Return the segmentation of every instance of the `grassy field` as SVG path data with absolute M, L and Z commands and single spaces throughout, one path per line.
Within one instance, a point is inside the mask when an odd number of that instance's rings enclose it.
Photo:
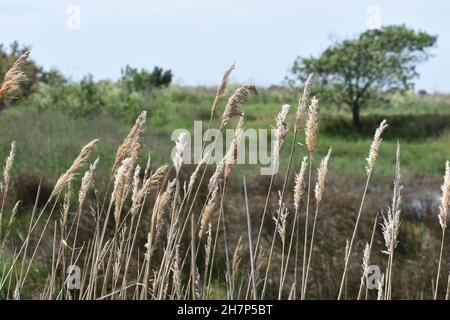
M 395 160 L 395 147 L 397 139 L 402 143 L 402 173 L 406 176 L 421 174 L 441 176 L 443 162 L 450 157 L 450 97 L 442 96 L 422 96 L 412 95 L 394 97 L 392 103 L 380 108 L 365 110 L 362 115 L 363 129 L 359 132 L 352 127 L 349 111 L 328 105 L 321 105 L 321 121 L 318 152 L 323 155 L 331 144 L 334 149 L 334 160 L 330 165 L 333 170 L 346 174 L 364 175 L 365 158 L 375 129 L 381 120 L 386 119 L 390 126 L 386 132 L 384 145 L 380 153 L 381 160 L 375 174 L 387 177 L 391 176 Z M 57 109 L 40 111 L 32 105 L 25 104 L 5 110 L 0 117 L 1 152 L 6 156 L 12 140 L 16 140 L 18 144 L 15 172 L 35 170 L 53 179 L 57 178 L 70 164 L 82 145 L 94 138 L 98 138 L 102 141 L 95 150 L 105 163 L 112 163 L 115 150 L 131 127 L 134 121 L 134 116 L 124 119 L 105 115 L 85 117 L 73 117 Z M 167 162 L 174 144 L 170 139 L 172 131 L 183 128 L 192 132 L 195 119 L 203 121 L 203 128 L 206 129 L 214 91 L 205 89 L 185 89 L 176 87 L 167 89 L 162 96 L 148 103 L 149 117 L 144 138 L 145 147 L 143 154 L 150 153 L 153 161 L 158 165 Z M 272 128 L 275 122 L 274 118 L 283 103 L 288 103 L 292 105 L 290 121 L 291 128 L 296 105 L 296 92 L 287 89 L 281 93 L 263 90 L 259 97 L 249 99 L 244 108 L 247 117 L 246 128 Z M 238 172 L 247 172 L 259 169 L 254 166 L 243 166 Z M 281 168 L 284 168 L 288 148 L 283 148 Z M 219 124 L 218 115 L 213 123 L 212 128 L 217 128 Z M 286 138 L 288 146 L 292 138 L 291 131 Z M 164 101 L 164 95 L 168 99 L 161 105 L 158 101 Z M 300 149 L 297 159 L 301 159 Z M 305 140 L 301 135 L 300 141 Z

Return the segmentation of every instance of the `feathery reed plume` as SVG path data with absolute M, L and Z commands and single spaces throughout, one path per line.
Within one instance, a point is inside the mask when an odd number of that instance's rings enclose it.
M 238 115 L 243 115 L 238 109 L 240 105 L 250 94 L 257 95 L 258 93 L 256 87 L 252 85 L 244 85 L 239 87 L 229 99 L 223 113 L 220 127 L 223 128 L 231 118 Z
M 297 130 L 299 127 L 301 118 L 305 111 L 307 104 L 307 102 L 311 93 L 314 75 L 313 73 L 309 74 L 309 75 L 305 84 L 303 94 L 299 102 L 296 114 L 295 126 L 294 130 Z
M 138 117 L 134 125 L 127 136 L 119 147 L 116 154 L 114 163 L 113 170 L 117 168 L 117 166 L 123 159 L 127 157 L 131 157 L 136 158 L 139 150 L 141 146 L 140 141 L 140 137 L 144 129 L 145 121 L 146 123 L 147 112 L 143 111 Z
M 208 270 L 209 265 L 211 257 L 212 241 L 212 225 L 210 221 L 208 224 L 207 232 L 206 230 L 207 235 L 207 239 L 205 245 L 205 270 Z
M 237 272 L 241 259 L 241 255 L 242 245 L 241 240 L 242 242 L 242 238 L 240 235 L 238 242 L 238 243 L 234 251 L 232 259 L 232 278 L 234 278 Z
M 113 279 L 115 282 L 119 278 L 120 274 L 122 258 L 123 254 L 126 235 L 127 226 L 125 224 L 124 226 L 120 232 L 119 237 L 119 245 L 115 254 L 116 254 L 114 261 L 113 268 Z
M 144 181 L 141 188 L 138 193 L 138 197 L 139 201 L 138 202 L 147 194 L 151 191 L 157 189 L 161 184 L 169 167 L 167 164 L 163 164 L 165 165 L 160 166 L 155 172 Z
M 276 119 L 276 123 L 274 143 L 273 152 L 273 157 L 274 159 L 278 159 L 279 155 L 279 153 L 284 142 L 286 134 L 287 134 L 288 130 L 287 116 L 290 109 L 290 105 L 286 104 L 282 106 L 281 110 L 277 115 L 275 119 Z
M 304 194 L 304 192 L 305 182 L 304 182 L 307 164 L 307 157 L 305 156 L 302 161 L 301 165 L 300 170 L 296 175 L 295 177 L 294 196 L 294 206 L 297 211 L 299 208 L 299 204 Z
M 178 177 L 179 173 L 181 166 L 183 162 L 183 156 L 186 145 L 188 141 L 187 140 L 187 134 L 183 131 L 178 137 L 175 142 L 175 151 L 173 155 L 172 159 L 175 169 L 177 175 Z
M 235 69 L 235 64 L 233 63 L 224 73 L 218 86 L 217 89 L 214 102 L 213 103 L 211 110 L 211 115 L 214 115 L 215 110 L 220 99 L 224 94 L 226 89 L 231 72 Z
M 16 149 L 16 143 L 14 140 L 11 144 L 11 147 L 9 155 L 6 160 L 3 172 L 3 178 L 4 182 L 3 185 L 3 189 L 4 195 L 6 195 L 9 187 L 11 177 L 12 167 L 15 155 Z
M 370 254 L 371 248 L 369 244 L 370 243 L 366 243 L 365 247 L 363 251 L 363 256 L 362 263 L 361 267 L 362 267 L 361 285 L 361 287 L 366 280 L 367 280 L 369 269 Z M 358 298 L 359 300 L 359 295 Z
M 438 217 L 442 232 L 441 246 L 439 258 L 437 275 L 434 295 L 434 299 L 436 300 L 438 291 L 440 274 L 442 258 L 444 242 L 445 242 L 445 231 L 447 227 L 448 216 L 448 212 L 450 204 L 450 163 L 447 159 L 445 168 L 444 181 L 441 186 L 441 190 L 442 194 Z
M 319 110 L 319 101 L 314 96 L 312 100 L 307 113 L 307 120 L 305 128 L 306 140 L 306 145 L 310 153 L 314 154 L 317 137 L 319 122 L 318 124 Z
M 201 239 L 206 231 L 212 215 L 214 209 L 216 204 L 216 199 L 218 190 L 218 186 L 216 186 L 214 190 L 213 190 L 209 199 L 201 215 L 201 220 L 199 234 L 199 238 Z
M 144 179 L 147 178 L 151 168 L 151 153 L 149 152 L 146 165 L 144 172 Z
M 327 154 L 322 160 L 318 169 L 318 177 L 317 182 L 315 188 L 315 196 L 317 204 L 318 206 L 322 200 L 325 187 L 326 173 L 327 175 L 328 167 L 328 162 L 330 158 L 332 150 L 331 146 Z
M 168 183 L 166 189 L 162 194 L 160 193 L 157 198 L 155 202 L 154 209 L 153 207 L 152 219 L 155 223 L 153 226 L 158 227 L 163 214 L 168 202 L 169 202 L 172 196 L 175 187 L 176 179 L 174 179 Z
M 21 82 L 25 81 L 27 78 L 23 70 L 23 68 L 26 63 L 29 56 L 29 52 L 27 51 L 19 57 L 12 67 L 8 70 L 4 77 L 3 83 L 0 88 L 0 101 L 4 99 L 9 95 L 13 93 L 18 90 L 19 90 Z
M 119 226 L 122 207 L 130 189 L 131 185 L 130 183 L 131 171 L 133 168 L 133 159 L 130 157 L 123 160 L 121 166 L 117 170 L 115 174 L 114 186 L 113 190 L 111 194 L 111 202 L 115 204 L 114 216 L 117 228 Z
M 283 244 L 284 245 L 286 237 L 286 229 L 287 217 L 289 214 L 288 208 L 282 207 L 280 212 L 273 216 L 272 218 L 276 225 L 276 229 L 278 233 Z M 279 219 L 277 219 L 277 216 L 279 216 Z
M 231 175 L 232 170 L 236 161 L 238 154 L 238 149 L 243 133 L 243 128 L 245 120 L 245 116 L 241 116 L 237 125 L 233 139 L 231 143 L 228 151 L 226 155 L 225 167 L 224 172 L 224 177 L 225 181 L 227 181 Z
M 140 205 L 139 193 L 141 181 L 140 176 L 141 169 L 140 165 L 137 165 L 133 176 L 132 189 L 132 193 L 131 200 L 132 198 L 131 214 L 132 216 L 136 214 L 138 209 Z
M 195 183 L 199 173 L 201 166 L 206 163 L 207 159 L 209 159 L 209 152 L 206 152 L 201 159 L 196 167 L 194 171 L 191 175 L 189 181 L 187 189 L 187 193 L 188 195 L 191 191 Z
M 71 183 L 69 182 L 67 186 L 67 190 L 65 195 L 64 198 L 63 206 L 62 211 L 62 215 L 61 224 L 63 228 L 66 226 L 69 212 L 70 207 L 71 189 Z
M 380 278 L 377 281 L 377 300 L 383 300 L 384 296 L 383 290 L 384 282 L 384 274 L 382 274 Z
M 178 299 L 181 297 L 181 290 L 182 286 L 181 281 L 180 258 L 179 251 L 179 246 L 178 243 L 175 247 L 175 253 L 174 258 L 172 262 L 172 268 L 171 266 L 174 291 L 175 298 Z
M 382 141 L 381 136 L 384 131 L 388 126 L 385 119 L 380 124 L 378 128 L 376 129 L 373 140 L 371 145 L 369 154 L 366 160 L 367 160 L 367 164 L 366 169 L 368 175 L 372 170 L 378 154 L 378 151 Z
M 382 232 L 385 243 L 386 249 L 381 252 L 389 255 L 393 254 L 393 250 L 397 247 L 397 236 L 399 231 L 400 225 L 400 215 L 401 191 L 403 187 L 401 186 L 400 165 L 400 159 L 399 161 L 400 153 L 400 147 L 398 143 L 397 149 L 395 178 L 394 181 L 394 186 L 392 204 L 388 209 L 387 215 L 383 215 Z
M 439 209 L 440 209 L 438 217 L 440 225 L 443 230 L 446 229 L 447 225 L 448 218 L 448 214 L 450 203 L 450 162 L 446 160 L 446 166 L 444 178 L 444 181 L 441 187 L 442 196 L 441 199 L 441 203 Z
M 363 275 L 364 279 L 366 276 L 367 278 L 369 265 L 370 253 L 370 246 L 367 242 L 363 251 L 363 260 L 362 265 Z
M 59 194 L 66 184 L 70 182 L 74 177 L 76 175 L 76 171 L 81 167 L 85 160 L 89 157 L 90 153 L 96 144 L 100 140 L 96 139 L 87 144 L 82 148 L 80 153 L 66 172 L 59 177 L 49 198 L 49 200 L 54 198 L 55 196 Z
M 79 198 L 78 196 L 79 204 L 80 208 L 81 208 L 84 202 L 87 193 L 94 177 L 95 172 L 99 159 L 98 157 L 94 162 L 94 163 L 89 166 L 89 170 L 86 171 L 81 181 L 81 184 L 79 192 Z

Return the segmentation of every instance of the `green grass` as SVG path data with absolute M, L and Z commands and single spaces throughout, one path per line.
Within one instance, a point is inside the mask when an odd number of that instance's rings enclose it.
M 321 122 L 318 145 L 318 156 L 324 155 L 330 145 L 334 147 L 333 160 L 330 164 L 332 170 L 336 170 L 349 175 L 365 175 L 365 161 L 370 145 L 373 133 L 380 119 L 386 118 L 391 125 L 387 130 L 375 170 L 375 174 L 386 177 L 392 175 L 396 140 L 400 140 L 402 148 L 402 169 L 404 175 L 426 174 L 441 176 L 445 160 L 450 158 L 450 124 L 446 121 L 439 122 L 430 116 L 446 120 L 450 113 L 450 98 L 443 96 L 429 96 L 408 95 L 396 97 L 387 107 L 363 110 L 362 117 L 365 128 L 359 133 L 351 127 L 351 118 L 346 110 L 323 105 L 321 109 Z M 100 158 L 99 174 L 107 176 L 114 159 L 115 151 L 133 124 L 132 120 L 115 118 L 108 116 L 74 117 L 55 110 L 39 111 L 32 106 L 23 105 L 8 109 L 0 115 L 0 159 L 6 159 L 12 139 L 17 141 L 17 154 L 14 166 L 14 175 L 32 171 L 54 180 L 69 166 L 83 145 L 95 138 L 101 139 L 95 152 Z M 152 160 L 156 165 L 170 162 L 170 154 L 174 144 L 170 140 L 171 131 L 182 127 L 192 131 L 194 120 L 203 120 L 205 129 L 209 118 L 209 108 L 213 93 L 205 89 L 191 90 L 183 90 L 175 87 L 163 92 L 149 107 L 149 119 L 144 137 L 145 148 L 143 154 L 151 153 Z M 296 106 L 296 96 L 288 91 L 281 95 L 264 91 L 258 97 L 249 99 L 242 107 L 247 116 L 246 128 L 271 128 L 274 124 L 274 118 L 280 108 L 282 100 L 292 104 L 291 123 Z M 292 129 L 288 135 L 281 156 L 281 168 L 285 168 L 292 136 Z M 237 172 L 241 173 L 255 171 L 258 167 L 237 165 Z M 297 167 L 301 158 L 306 152 L 299 146 L 294 163 Z M 226 98 L 218 109 L 216 118 L 212 127 L 217 127 Z M 227 127 L 233 128 L 236 121 L 232 121 Z M 301 134 L 298 141 L 305 140 Z

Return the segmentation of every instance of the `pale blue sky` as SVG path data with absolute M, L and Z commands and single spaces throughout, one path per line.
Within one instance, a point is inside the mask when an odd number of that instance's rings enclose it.
M 103 0 L 16 0 L 10 1 L 0 0 L 0 43 L 9 43 L 16 39 L 33 47 L 32 57 L 46 67 L 56 67 L 77 81 L 83 74 L 92 73 L 96 79 L 117 78 L 120 73 L 120 68 L 126 64 L 149 68 L 157 65 L 173 69 L 176 83 L 197 85 L 202 84 L 211 85 L 215 84 L 225 68 L 234 61 L 238 64 L 231 81 L 242 82 L 252 82 L 258 85 L 280 84 L 296 56 L 317 54 L 329 45 L 331 37 L 344 38 L 366 30 L 368 17 L 367 8 L 373 4 L 380 8 L 382 25 L 403 23 L 439 36 L 438 47 L 434 49 L 435 57 L 419 68 L 422 77 L 417 81 L 417 89 L 450 92 L 450 0 L 383 0 L 377 1 L 355 0 L 283 0 L 273 1 L 251 0 L 146 0 L 109 1 Z M 68 15 L 67 8 L 76 4 L 81 10 L 81 27 L 78 31 L 67 28 Z

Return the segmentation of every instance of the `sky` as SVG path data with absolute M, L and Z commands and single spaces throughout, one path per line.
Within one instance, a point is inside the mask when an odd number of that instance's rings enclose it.
M 281 0 L 273 1 L 251 0 L 129 0 L 125 1 L 97 0 L 0 0 L 0 43 L 8 44 L 15 40 L 32 46 L 32 58 L 47 68 L 55 67 L 74 80 L 78 80 L 90 72 L 97 79 L 118 79 L 121 68 L 127 64 L 135 67 L 152 69 L 154 65 L 173 70 L 175 83 L 186 85 L 216 85 L 224 70 L 234 61 L 237 67 L 231 78 L 231 82 L 247 82 L 262 86 L 281 84 L 297 56 L 317 55 L 335 40 L 354 36 L 370 27 L 393 24 L 405 24 L 409 27 L 438 35 L 438 46 L 432 50 L 434 57 L 420 66 L 418 70 L 421 76 L 416 82 L 416 89 L 424 89 L 430 92 L 450 92 L 450 23 L 448 15 L 450 11 L 450 0 L 383 0 L 377 1 L 355 0 Z

